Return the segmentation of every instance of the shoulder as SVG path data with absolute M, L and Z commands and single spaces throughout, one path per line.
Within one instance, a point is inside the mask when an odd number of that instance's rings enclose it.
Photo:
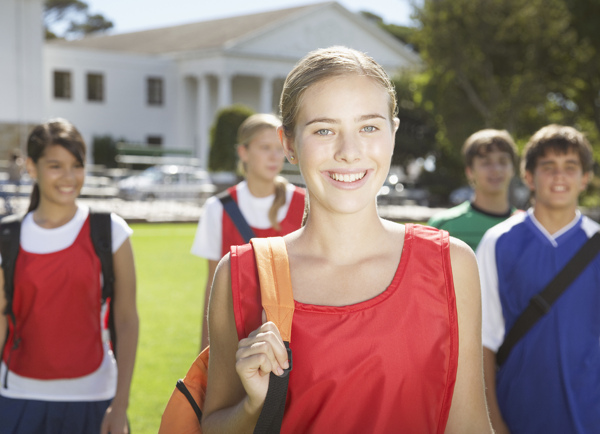
M 586 216 L 582 216 L 581 227 L 584 232 L 585 232 L 589 239 L 590 238 L 597 232 L 600 231 L 600 224 L 599 224 L 593 220 Z
M 293 184 L 289 183 L 288 183 L 286 189 L 287 187 L 287 191 L 299 196 L 304 197 L 305 197 L 306 193 L 305 189 L 301 187 L 299 187 Z
M 478 250 L 484 245 L 492 243 L 492 244 L 496 243 L 498 239 L 517 233 L 512 230 L 520 227 L 524 223 L 528 216 L 527 212 L 517 212 L 517 213 L 500 223 L 492 227 L 486 231 L 479 245 Z
M 111 213 L 105 213 L 110 216 L 111 232 L 111 240 L 112 252 L 115 253 L 132 234 L 133 230 L 126 222 L 123 218 L 114 213 L 110 212 Z M 92 210 L 90 215 L 95 214 L 99 213 Z
M 461 204 L 451 208 L 439 212 L 432 216 L 428 223 L 431 226 L 438 227 L 442 227 L 444 224 L 462 217 L 466 214 L 471 210 L 470 201 L 466 201 Z
M 218 196 L 212 196 L 205 201 L 203 208 L 203 212 L 206 213 L 216 213 L 222 211 L 223 206 L 220 199 L 221 195 L 216 195 Z M 227 190 L 223 191 L 225 192 L 222 192 L 224 195 Z

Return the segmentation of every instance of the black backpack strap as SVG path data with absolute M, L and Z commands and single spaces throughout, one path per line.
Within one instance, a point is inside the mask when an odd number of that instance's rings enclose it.
M 202 419 L 202 412 L 200 408 L 191 394 L 187 388 L 183 380 L 179 379 L 176 384 L 176 388 L 184 395 L 192 407 L 195 413 L 199 423 L 201 423 Z
M 116 335 L 114 323 L 113 307 L 114 295 L 114 285 L 115 279 L 114 272 L 112 248 L 112 222 L 110 212 L 97 212 L 90 210 L 90 234 L 95 251 L 101 263 L 103 280 L 102 295 L 102 303 L 109 299 L 109 315 L 108 322 L 113 351 L 116 355 Z
M 268 391 L 258 420 L 254 430 L 254 434 L 277 434 L 280 432 L 285 409 L 289 380 L 289 374 L 292 369 L 292 354 L 288 342 L 284 341 L 288 354 L 288 358 L 290 363 L 290 367 L 284 371 L 283 376 L 278 376 L 271 372 L 270 374 Z
M 225 211 L 229 216 L 246 243 L 250 242 L 250 239 L 256 237 L 253 231 L 246 221 L 241 212 L 237 204 L 233 199 L 227 189 L 217 196 L 221 202 L 223 206 Z
M 12 309 L 12 305 L 14 289 L 14 274 L 16 262 L 20 247 L 20 234 L 23 215 L 12 215 L 3 218 L 0 222 L 0 253 L 2 257 L 2 267 L 4 275 L 4 292 L 6 301 L 6 305 L 4 310 L 4 314 L 12 316 L 14 322 L 14 317 Z
M 530 300 L 529 304 L 515 322 L 513 326 L 507 334 L 502 345 L 499 349 L 496 356 L 497 365 L 500 366 L 506 361 L 512 349 L 516 344 L 550 309 L 553 304 L 570 285 L 583 271 L 596 256 L 600 250 L 600 232 L 597 232 L 587 241 L 573 257 L 544 289 Z

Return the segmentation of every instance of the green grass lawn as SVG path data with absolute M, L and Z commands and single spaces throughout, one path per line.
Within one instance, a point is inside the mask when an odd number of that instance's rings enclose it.
M 133 434 L 144 434 L 157 433 L 162 413 L 178 379 L 183 377 L 197 354 L 199 347 L 201 316 L 207 267 L 206 261 L 189 253 L 197 224 L 131 224 L 134 231 L 132 238 L 137 274 L 137 302 L 140 320 L 139 341 L 128 414 Z

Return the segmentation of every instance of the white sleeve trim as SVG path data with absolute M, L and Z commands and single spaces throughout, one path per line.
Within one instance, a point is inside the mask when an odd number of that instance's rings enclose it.
M 197 256 L 216 261 L 221 260 L 222 238 L 222 223 L 223 207 L 220 201 L 217 197 L 213 196 L 206 201 L 199 222 L 191 250 L 191 253 Z
M 111 229 L 112 253 L 114 254 L 121 246 L 131 235 L 133 231 L 127 224 L 124 219 L 114 213 L 111 213 Z
M 498 237 L 494 234 L 487 231 L 479 245 L 476 253 L 479 267 L 482 299 L 482 345 L 496 353 L 503 342 L 505 333 L 505 321 L 503 316 L 498 287 L 498 275 L 496 263 L 496 242 Z

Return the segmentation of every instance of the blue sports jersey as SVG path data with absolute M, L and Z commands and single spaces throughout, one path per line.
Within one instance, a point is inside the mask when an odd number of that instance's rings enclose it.
M 559 433 L 600 433 L 600 255 L 598 255 L 561 296 L 546 315 L 516 344 L 506 362 L 497 373 L 497 396 L 501 412 L 512 434 Z M 505 330 L 509 330 L 535 294 L 539 293 L 568 262 L 593 233 L 599 230 L 600 226 L 588 218 L 580 216 L 553 237 L 535 220 L 531 211 L 517 215 L 489 230 L 484 237 L 477 252 L 481 267 L 484 332 L 483 343 L 487 347 L 496 352 L 504 337 L 501 321 L 491 325 L 485 323 L 501 317 L 504 321 Z M 497 307 L 493 297 L 501 306 L 501 312 L 493 312 Z

